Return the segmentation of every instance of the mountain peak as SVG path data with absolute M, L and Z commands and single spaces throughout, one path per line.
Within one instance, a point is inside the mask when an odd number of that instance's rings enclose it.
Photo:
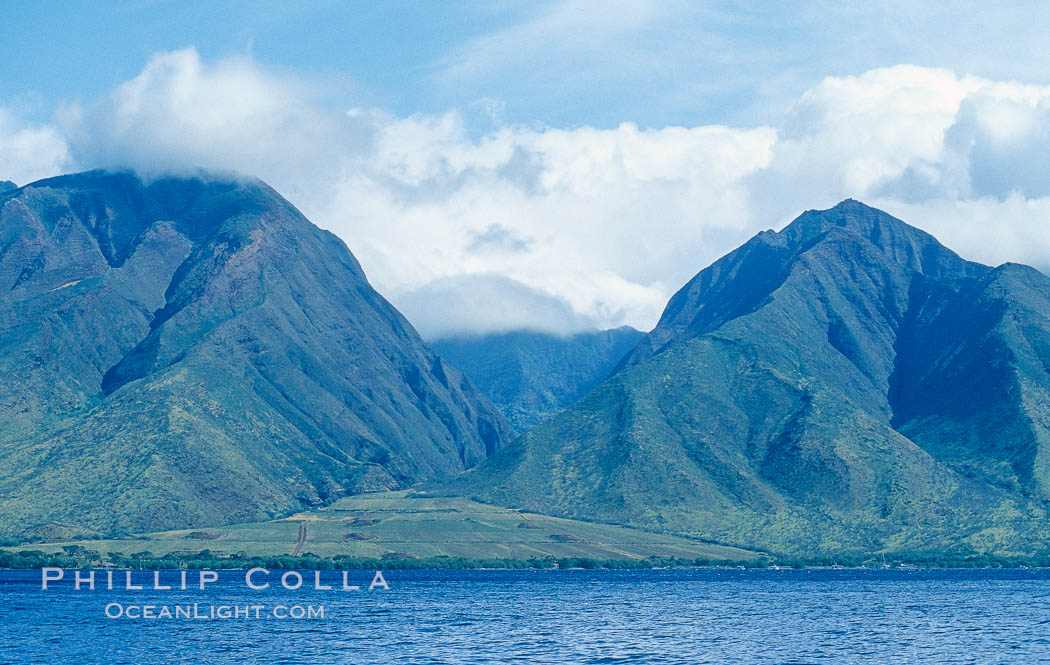
M 27 533 L 55 521 L 82 527 L 145 531 L 268 517 L 327 502 L 349 492 L 409 485 L 419 480 L 450 476 L 488 456 L 509 437 L 504 419 L 468 380 L 430 351 L 402 315 L 372 289 L 349 249 L 331 233 L 319 229 L 262 181 L 209 173 L 144 179 L 131 172 L 92 171 L 34 182 L 0 201 L 0 373 L 9 379 L 0 383 L 0 535 Z M 57 457 L 39 450 L 65 451 Z
M 268 225 L 279 225 L 294 233 L 301 232 L 310 224 L 294 207 L 263 181 L 234 174 L 203 171 L 145 179 L 131 171 L 93 170 L 34 181 L 10 195 L 24 199 L 29 207 L 46 210 L 43 223 L 48 226 L 61 223 L 61 219 L 80 220 L 85 230 L 94 238 L 107 261 L 114 266 L 121 266 L 157 224 L 171 223 L 176 231 L 192 243 L 220 234 L 241 245 L 249 242 L 252 231 Z
M 205 209 L 221 209 L 226 212 L 236 212 L 242 207 L 246 213 L 266 208 L 280 207 L 290 210 L 295 209 L 266 183 L 256 178 L 245 177 L 234 173 L 199 170 L 183 173 L 144 178 L 131 170 L 92 170 L 44 179 L 28 184 L 25 189 L 49 189 L 68 193 L 81 201 L 105 199 L 107 203 L 152 221 L 180 218 Z
M 1050 498 L 1050 430 L 1043 406 L 1050 402 L 1050 280 L 1034 269 L 1009 264 L 993 269 L 964 261 L 927 234 L 861 202 L 848 199 L 831 209 L 806 212 L 780 233 L 764 232 L 699 273 L 671 299 L 660 322 L 618 366 L 622 369 L 565 411 L 533 429 L 466 478 L 471 496 L 529 511 L 595 521 L 663 528 L 705 539 L 804 555 L 846 550 L 872 552 L 892 550 L 1045 552 Z
M 932 236 L 894 217 L 883 211 L 851 198 L 842 201 L 831 208 L 823 210 L 807 210 L 780 232 L 789 239 L 806 244 L 833 228 L 838 227 L 857 232 L 863 235 L 881 237 L 885 232 L 892 231 L 920 237 L 925 241 L 935 240 Z
M 763 306 L 795 271 L 821 273 L 817 277 L 828 282 L 855 280 L 861 271 L 881 284 L 887 275 L 894 275 L 902 285 L 919 275 L 953 284 L 984 272 L 988 268 L 964 260 L 940 243 L 931 235 L 880 210 L 853 199 L 846 199 L 830 209 L 806 211 L 779 232 L 764 231 L 700 272 L 671 298 L 658 324 L 630 355 L 625 356 L 616 370 L 639 363 L 682 341 L 710 332 L 729 321 L 748 314 Z
M 883 211 L 853 199 L 846 199 L 830 209 L 806 211 L 779 233 L 796 252 L 804 252 L 826 240 L 838 242 L 845 251 L 854 252 L 863 244 L 874 246 L 892 263 L 906 270 L 926 274 L 943 276 L 949 274 L 972 275 L 975 270 L 985 268 L 964 260 L 937 240 L 934 236 Z
M 194 169 L 183 172 L 174 172 L 157 175 L 144 175 L 129 169 L 94 169 L 85 171 L 67 174 L 42 179 L 29 183 L 28 187 L 47 187 L 61 189 L 90 187 L 104 189 L 138 188 L 147 189 L 159 183 L 196 183 L 234 188 L 270 190 L 269 186 L 259 178 L 239 174 L 235 172 L 203 169 Z
M 868 210 L 873 210 L 877 211 L 878 210 L 859 201 L 850 197 L 841 201 L 832 208 L 832 210 L 839 209 L 845 209 L 858 208 Z

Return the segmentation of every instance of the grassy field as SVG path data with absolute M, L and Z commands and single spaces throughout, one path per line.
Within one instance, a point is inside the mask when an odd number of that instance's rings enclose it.
M 281 520 L 221 527 L 151 533 L 121 540 L 98 540 L 28 545 L 18 548 L 57 551 L 64 545 L 78 544 L 101 553 L 118 552 L 128 555 L 146 551 L 157 557 L 173 552 L 192 554 L 206 549 L 216 554 L 243 554 L 251 557 L 313 553 L 323 557 L 342 555 L 365 558 L 428 558 L 444 556 L 477 559 L 524 559 L 549 557 L 582 557 L 596 559 L 643 559 L 649 557 L 745 561 L 759 556 L 756 552 L 616 526 L 583 522 L 525 513 L 475 502 L 462 498 L 432 497 L 408 491 L 351 496 L 325 508 L 297 514 Z

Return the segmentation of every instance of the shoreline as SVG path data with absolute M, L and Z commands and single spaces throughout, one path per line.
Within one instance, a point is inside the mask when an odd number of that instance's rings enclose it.
M 71 548 L 61 553 L 48 553 L 38 550 L 12 550 L 0 548 L 0 570 L 32 570 L 48 567 L 85 570 L 245 570 L 255 567 L 279 570 L 494 570 L 572 570 L 605 571 L 677 569 L 768 570 L 854 570 L 915 571 L 948 570 L 1015 570 L 1050 569 L 1050 557 L 1014 558 L 980 555 L 949 557 L 872 557 L 841 563 L 822 558 L 777 557 L 773 555 L 757 560 L 744 561 L 660 558 L 632 559 L 597 559 L 582 557 L 547 557 L 528 559 L 485 559 L 442 557 L 422 558 L 371 558 L 340 556 L 324 558 L 307 554 L 302 556 L 217 557 L 206 551 L 194 556 L 160 557 L 112 556 L 99 558 L 98 553 L 82 548 Z

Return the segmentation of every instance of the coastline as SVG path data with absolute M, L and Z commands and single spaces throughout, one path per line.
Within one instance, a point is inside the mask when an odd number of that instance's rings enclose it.
M 779 570 L 950 570 L 973 569 L 1050 569 L 1050 557 L 999 557 L 984 555 L 926 557 L 867 556 L 862 560 L 842 556 L 840 562 L 823 558 L 806 559 L 771 555 L 767 558 L 741 561 L 724 560 L 659 558 L 602 560 L 583 557 L 549 557 L 525 559 L 431 557 L 427 558 L 365 558 L 345 556 L 321 557 L 311 555 L 256 557 L 213 557 L 206 552 L 190 556 L 168 556 L 155 558 L 118 556 L 99 559 L 96 552 L 82 548 L 71 552 L 47 553 L 37 550 L 19 550 L 0 549 L 0 570 L 30 570 L 48 567 L 87 570 L 121 569 L 127 570 L 245 570 L 256 567 L 280 570 L 583 570 L 599 571 L 674 569 Z

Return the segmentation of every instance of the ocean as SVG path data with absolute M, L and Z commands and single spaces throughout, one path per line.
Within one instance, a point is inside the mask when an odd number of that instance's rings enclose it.
M 286 577 L 287 589 L 281 583 L 282 571 L 255 571 L 250 589 L 243 571 L 223 571 L 201 591 L 198 572 L 188 571 L 184 591 L 180 572 L 133 571 L 129 590 L 125 571 L 114 571 L 112 590 L 105 571 L 96 571 L 95 590 L 73 588 L 73 570 L 41 589 L 42 571 L 0 571 L 0 663 L 152 664 L 157 663 L 451 664 L 512 663 L 662 663 L 777 664 L 1050 663 L 1050 570 L 801 570 L 675 569 L 631 571 L 548 570 L 432 571 L 347 571 L 345 589 L 341 571 L 322 571 L 318 590 L 313 570 Z

